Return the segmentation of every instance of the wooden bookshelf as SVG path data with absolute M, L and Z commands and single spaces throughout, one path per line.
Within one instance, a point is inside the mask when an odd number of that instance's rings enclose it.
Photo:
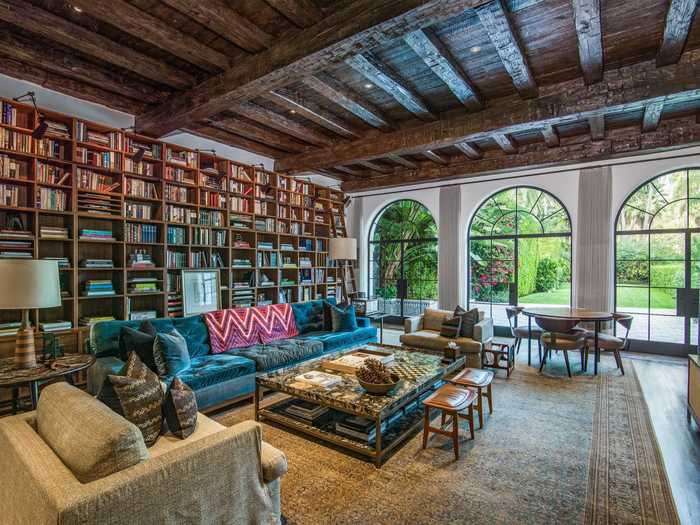
M 328 239 L 344 232 L 343 195 L 340 191 L 236 162 L 202 151 L 193 150 L 65 115 L 40 109 L 50 126 L 43 140 L 30 137 L 38 118 L 32 106 L 1 98 L 3 109 L 0 130 L 0 228 L 6 231 L 19 221 L 28 233 L 26 238 L 0 237 L 0 252 L 21 252 L 31 258 L 66 257 L 69 263 L 61 269 L 62 286 L 67 293 L 61 307 L 32 312 L 34 324 L 61 320 L 70 321 L 75 332 L 83 318 L 109 316 L 126 320 L 132 312 L 155 311 L 158 317 L 182 315 L 177 308 L 180 269 L 217 266 L 222 274 L 222 307 L 301 301 L 339 295 L 340 273 L 328 256 Z M 87 296 L 87 282 L 111 281 L 115 295 Z M 134 279 L 147 277 L 156 284 L 156 291 L 135 291 Z M 153 267 L 132 267 L 135 254 L 150 257 Z M 0 323 L 18 321 L 20 312 L 0 311 Z M 112 261 L 113 267 L 85 267 L 86 259 Z M 110 233 L 104 238 L 86 238 L 85 230 Z M 8 103 L 15 112 L 6 120 Z M 68 233 L 61 239 L 62 228 Z

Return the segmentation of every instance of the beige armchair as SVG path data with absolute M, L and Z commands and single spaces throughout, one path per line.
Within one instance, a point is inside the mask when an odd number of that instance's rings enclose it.
M 117 463 L 116 472 L 82 483 L 74 472 L 84 480 L 89 467 L 97 465 L 103 473 L 114 451 L 103 449 L 91 459 L 95 451 L 94 437 L 102 438 L 100 427 L 112 431 L 120 425 L 119 435 L 108 438 L 107 442 L 132 443 L 136 427 L 87 394 L 64 383 L 48 386 L 42 394 L 38 411 L 0 419 L 0 470 L 5 477 L 0 485 L 0 515 L 3 523 L 23 524 L 46 523 L 77 524 L 124 524 L 133 525 L 157 523 L 255 523 L 276 524 L 280 522 L 280 497 L 279 478 L 288 470 L 285 455 L 261 440 L 261 426 L 251 420 L 227 428 L 199 413 L 197 431 L 184 440 L 162 435 L 152 448 L 136 446 L 136 453 L 129 456 L 132 466 Z M 55 423 L 72 422 L 73 428 L 41 437 L 37 419 L 51 419 L 44 427 L 56 429 Z M 61 402 L 62 414 L 41 415 L 41 403 Z
M 485 318 L 484 313 L 479 311 L 480 321 L 475 325 L 472 338 L 463 337 L 453 338 L 444 337 L 440 335 L 442 322 L 453 317 L 455 312 L 447 310 L 426 309 L 423 315 L 407 318 L 404 322 L 404 334 L 400 336 L 401 343 L 407 346 L 424 350 L 442 353 L 449 342 L 456 342 L 462 355 L 466 355 L 466 367 L 481 368 L 483 345 L 493 339 L 493 324 L 492 319 Z

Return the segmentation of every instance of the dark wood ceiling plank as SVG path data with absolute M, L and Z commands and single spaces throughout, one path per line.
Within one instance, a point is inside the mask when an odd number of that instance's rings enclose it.
M 508 154 L 512 154 L 517 153 L 518 147 L 514 140 L 508 134 L 502 133 L 495 133 L 492 137 L 497 144 L 504 152 Z
M 605 120 L 604 115 L 600 114 L 588 116 L 588 122 L 591 136 L 592 140 L 603 140 L 605 137 Z
M 171 25 L 123 0 L 71 0 L 71 5 L 80 8 L 86 14 L 96 19 L 109 24 L 135 37 L 170 53 L 207 71 L 212 72 L 227 69 L 230 64 L 226 55 L 205 45 L 200 41 L 180 31 Z
M 393 162 L 399 165 L 406 167 L 414 169 L 420 167 L 417 163 L 405 158 L 398 155 L 391 155 L 391 154 L 386 157 Z
M 202 124 L 221 129 L 268 145 L 280 150 L 294 153 L 298 153 L 304 150 L 308 145 L 288 135 L 270 129 L 252 122 L 243 120 L 239 118 L 218 115 L 204 120 Z
M 25 0 L 0 0 L 0 19 L 32 33 L 37 34 L 51 41 L 55 41 L 103 61 L 120 67 L 162 84 L 178 88 L 187 88 L 195 82 L 192 76 L 157 60 L 129 48 L 33 5 Z
M 506 70 L 511 77 L 514 85 L 523 98 L 537 97 L 538 90 L 535 80 L 511 24 L 508 13 L 504 8 L 501 0 L 494 0 L 476 8 L 479 19 L 496 49 Z
M 679 61 L 687 40 L 689 29 L 697 8 L 697 0 L 671 0 L 667 13 L 664 32 L 657 56 L 657 66 L 664 66 L 676 63 Z
M 549 147 L 556 147 L 560 145 L 560 140 L 559 135 L 556 129 L 553 125 L 547 125 L 542 128 L 542 133 L 545 143 Z
M 662 121 L 658 129 L 650 133 L 642 134 L 639 125 L 611 130 L 603 141 L 593 141 L 587 134 L 563 138 L 559 148 L 549 148 L 543 143 L 536 143 L 521 147 L 521 152 L 515 155 L 506 154 L 498 150 L 491 151 L 480 160 L 458 160 L 442 166 L 427 164 L 423 165 L 420 170 L 401 170 L 388 175 L 379 175 L 367 180 L 358 179 L 346 182 L 342 186 L 343 191 L 358 191 L 427 182 L 477 176 L 510 171 L 519 168 L 539 168 L 568 165 L 588 161 L 599 161 L 658 151 L 666 151 L 676 149 L 689 144 L 700 144 L 700 123 L 697 123 L 694 116 L 687 116 L 682 118 Z
M 246 102 L 234 108 L 235 113 L 239 114 L 264 125 L 295 137 L 310 144 L 321 146 L 328 145 L 332 142 L 330 138 L 306 126 L 302 125 L 275 112 L 249 102 Z
M 249 52 L 254 53 L 267 49 L 273 44 L 274 38 L 256 26 L 233 9 L 223 0 L 162 0 L 163 2 L 195 20 L 212 31 Z
M 305 85 L 329 100 L 353 114 L 368 124 L 376 128 L 384 130 L 388 130 L 392 128 L 388 120 L 378 108 L 363 99 L 348 88 L 344 86 L 328 75 L 322 74 L 315 76 L 310 76 L 302 81 Z
M 283 152 L 269 146 L 223 130 L 222 129 L 196 124 L 182 130 L 184 131 L 228 145 L 266 156 L 272 158 L 276 158 L 283 154 Z
M 321 107 L 307 97 L 303 97 L 298 93 L 282 88 L 280 88 L 264 96 L 268 100 L 305 118 L 337 134 L 347 138 L 359 137 L 362 133 L 354 127 L 342 121 L 340 118 Z
M 642 130 L 645 132 L 655 131 L 658 127 L 662 116 L 664 105 L 663 101 L 652 103 L 645 106 L 642 123 Z
M 589 84 L 597 82 L 602 78 L 603 70 L 603 54 L 600 7 L 600 0 L 571 0 L 574 13 L 574 19 L 578 40 L 579 59 L 585 81 Z
M 323 13 L 315 6 L 311 0 L 264 0 L 269 5 L 298 27 L 303 28 L 311 26 L 323 17 Z
M 441 164 L 442 165 L 447 164 L 447 160 L 443 157 L 437 153 L 431 150 L 427 150 L 423 152 L 423 154 L 427 159 L 437 164 Z
M 203 82 L 189 91 L 170 98 L 167 102 L 136 118 L 137 130 L 159 136 L 232 107 L 237 103 L 248 100 L 277 88 L 290 84 L 340 63 L 350 57 L 401 37 L 410 32 L 448 19 L 463 12 L 475 0 L 396 0 L 389 2 L 377 2 L 373 0 L 356 0 L 346 7 L 334 12 L 313 26 L 295 33 L 291 37 L 278 39 L 269 49 L 237 61 L 234 67 Z
M 459 63 L 451 53 L 430 28 L 426 28 L 407 35 L 404 40 L 435 74 L 443 81 L 456 97 L 467 109 L 474 110 L 481 109 L 484 104 L 483 100 L 476 87 L 468 77 Z
M 7 27 L 0 29 L 0 51 L 5 56 L 37 67 L 52 73 L 61 75 L 84 82 L 93 86 L 147 103 L 157 103 L 163 101 L 168 93 L 151 87 L 138 80 L 129 79 L 122 74 L 101 67 L 71 52 L 65 52 L 54 46 L 41 45 L 35 40 L 27 38 L 9 30 Z
M 373 171 L 385 174 L 391 173 L 394 171 L 393 169 L 376 163 L 371 161 L 361 161 L 356 164 L 358 164 L 372 171 Z
M 425 103 L 418 94 L 409 87 L 399 76 L 399 75 L 388 66 L 380 62 L 374 57 L 368 54 L 363 55 L 362 54 L 346 59 L 346 63 L 356 71 L 362 75 L 368 80 L 391 96 L 401 105 L 420 119 L 426 121 L 435 120 L 436 118 L 430 111 Z
M 483 157 L 483 153 L 481 150 L 476 144 L 465 142 L 459 142 L 455 144 L 454 143 L 454 147 L 461 151 L 465 155 L 469 158 L 475 160 Z
M 580 78 L 548 86 L 538 99 L 522 100 L 515 96 L 500 99 L 480 112 L 463 115 L 445 116 L 438 122 L 409 127 L 375 137 L 370 137 L 306 153 L 302 156 L 280 158 L 276 167 L 281 170 L 298 170 L 316 166 L 346 164 L 354 161 L 385 157 L 389 154 L 418 154 L 428 149 L 434 150 L 450 146 L 457 142 L 487 139 L 495 132 L 514 134 L 541 129 L 547 125 L 557 126 L 584 121 L 590 116 L 640 111 L 650 102 L 683 103 L 700 98 L 700 50 L 693 50 L 685 53 L 683 62 L 663 68 L 657 68 L 654 60 L 605 71 L 602 81 L 590 87 Z
M 362 172 L 347 166 L 337 166 L 332 169 L 334 169 L 343 173 L 354 176 L 361 176 Z

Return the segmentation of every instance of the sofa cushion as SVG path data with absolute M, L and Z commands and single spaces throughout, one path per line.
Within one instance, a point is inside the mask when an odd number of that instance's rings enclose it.
M 171 384 L 163 403 L 163 414 L 167 427 L 172 434 L 181 439 L 185 439 L 195 431 L 197 420 L 198 409 L 195 395 L 189 386 L 188 386 L 177 377 L 175 377 Z
M 309 301 L 297 303 L 293 303 L 291 306 L 299 334 L 304 334 L 324 330 L 324 301 L 320 300 Z
M 125 362 L 133 351 L 145 365 L 152 371 L 157 372 L 157 369 L 154 356 L 154 348 L 155 332 L 150 324 L 143 324 L 138 330 L 125 326 L 121 328 L 119 340 L 120 356 Z
M 173 331 L 167 334 L 157 334 L 154 341 L 153 348 L 154 359 L 159 376 L 166 378 L 170 378 L 189 368 L 191 360 L 188 351 L 186 341 L 176 328 Z
M 300 361 L 322 353 L 324 348 L 322 342 L 317 340 L 291 339 L 286 339 L 273 342 L 265 345 L 261 344 L 242 349 L 237 351 L 237 355 L 243 356 L 255 361 L 257 371 L 265 371 L 293 364 Z
M 120 471 L 146 460 L 149 454 L 140 431 L 137 427 L 85 392 L 66 383 L 53 383 L 44 388 L 37 407 L 36 422 L 39 435 L 70 470 L 80 482 L 87 483 Z
M 209 331 L 212 354 L 223 353 L 235 348 L 244 348 L 259 342 L 259 320 L 254 307 L 252 308 L 237 308 L 220 310 L 204 314 L 204 319 Z
M 331 306 L 330 310 L 331 312 L 332 328 L 333 332 L 348 332 L 356 330 L 358 327 L 356 317 L 355 306 L 351 305 L 344 308 L 335 306 Z
M 453 317 L 453 313 L 450 311 L 426 308 L 423 314 L 423 330 L 433 330 L 437 332 L 441 331 L 441 326 L 444 321 Z
M 195 315 L 186 317 L 172 319 L 172 326 L 183 336 L 187 343 L 187 347 L 190 357 L 196 357 L 209 354 L 211 349 L 208 329 L 201 315 Z M 163 329 L 158 331 L 167 334 L 170 330 Z
M 427 330 L 420 331 L 401 335 L 400 340 L 404 345 L 420 349 L 423 348 L 434 350 L 443 351 L 449 342 L 455 342 L 459 347 L 462 352 L 475 353 L 480 351 L 482 347 L 481 343 L 472 339 L 463 337 L 449 338 L 441 336 L 439 332 Z
M 194 390 L 220 383 L 232 379 L 246 375 L 255 373 L 255 362 L 242 356 L 226 353 L 221 354 L 211 354 L 204 356 L 196 357 L 191 360 L 190 368 L 182 373 L 178 376 L 184 383 Z
M 287 303 L 256 307 L 255 310 L 259 317 L 259 327 L 260 341 L 263 343 L 268 343 L 279 340 L 293 338 L 299 334 L 296 324 L 291 305 Z
M 298 338 L 303 339 L 311 339 L 323 342 L 324 352 L 328 352 L 376 340 L 377 329 L 373 327 L 363 327 L 351 332 L 329 332 L 321 331 L 308 333 Z
M 187 439 L 183 440 L 168 432 L 160 437 L 155 445 L 148 450 L 151 458 L 155 458 L 171 452 L 182 447 L 190 446 L 196 441 L 225 430 L 225 426 L 210 418 L 198 412 L 196 430 Z
M 472 338 L 474 334 L 474 327 L 479 321 L 479 310 L 475 308 L 468 311 L 457 305 L 453 315 L 460 317 L 462 321 L 461 323 L 460 336 L 463 337 Z
M 455 338 L 459 336 L 462 323 L 462 318 L 459 316 L 443 321 L 441 328 L 440 335 L 444 337 L 451 338 Z

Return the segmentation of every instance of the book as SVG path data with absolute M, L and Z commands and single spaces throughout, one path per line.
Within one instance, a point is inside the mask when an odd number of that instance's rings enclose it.
M 311 371 L 296 376 L 295 381 L 326 388 L 339 384 L 342 380 L 341 376 L 334 375 L 319 371 Z

